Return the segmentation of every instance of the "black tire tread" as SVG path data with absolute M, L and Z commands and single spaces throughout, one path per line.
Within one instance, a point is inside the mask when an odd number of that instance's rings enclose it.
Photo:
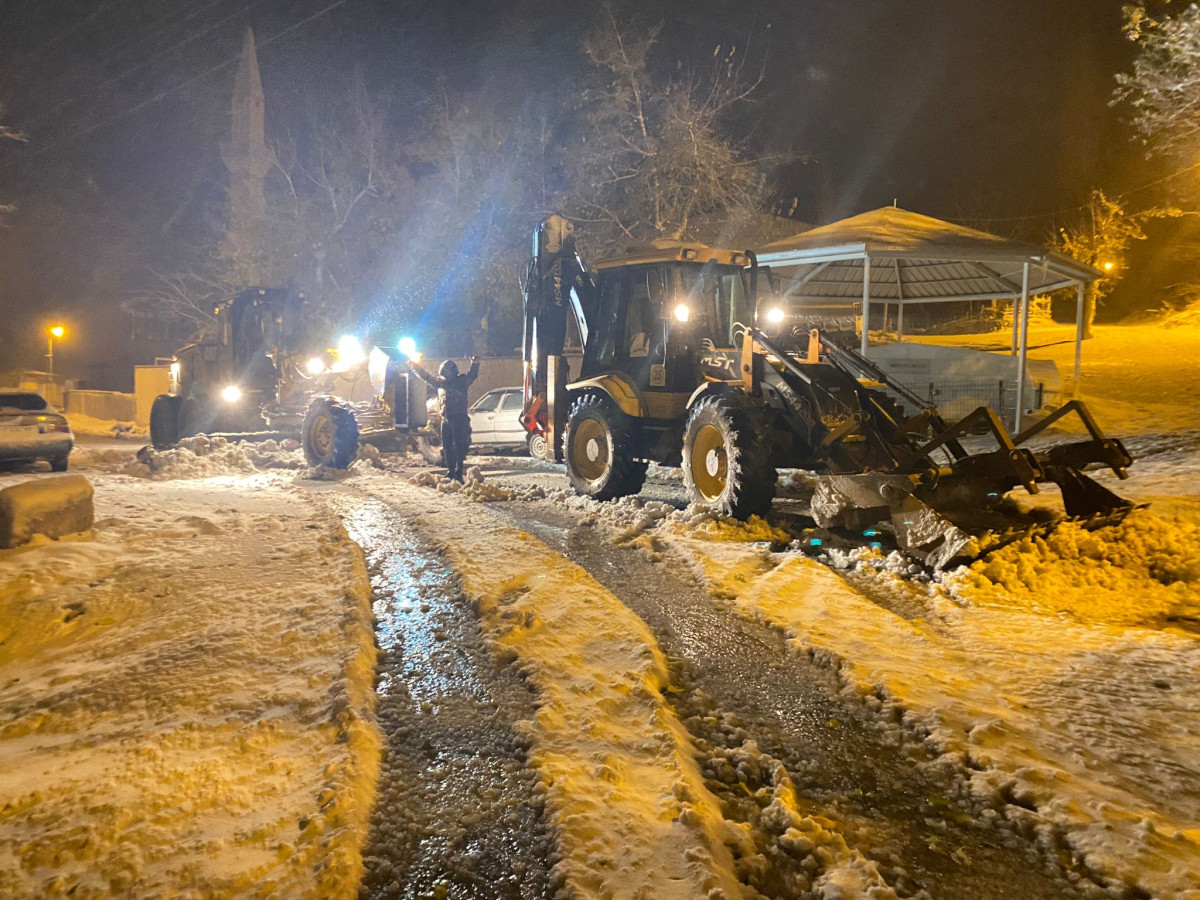
M 563 454 L 569 479 L 576 493 L 603 501 L 639 493 L 645 482 L 648 463 L 634 459 L 637 443 L 636 422 L 621 412 L 608 397 L 597 393 L 587 393 L 572 402 L 563 437 Z M 595 488 L 575 471 L 569 449 L 576 423 L 583 417 L 597 418 L 606 424 L 612 441 L 612 461 L 609 474 L 599 488 Z
M 161 394 L 153 401 L 150 417 L 150 432 L 151 444 L 155 450 L 165 450 L 177 444 L 180 438 L 180 424 L 179 420 L 182 403 L 182 397 Z
M 357 457 L 359 429 L 352 409 L 345 402 L 333 397 L 316 397 L 311 402 L 307 411 L 302 429 L 302 444 L 306 460 L 311 467 L 322 466 L 333 469 L 347 469 Z M 319 456 L 311 446 L 310 431 L 315 417 L 327 413 L 333 422 L 335 438 L 332 452 L 326 457 Z
M 723 394 L 705 397 L 698 401 L 689 413 L 684 431 L 682 471 L 690 502 L 713 509 L 720 514 L 743 520 L 755 515 L 765 515 L 770 511 L 775 494 L 778 475 L 772 460 L 768 430 L 764 415 L 750 399 L 739 393 L 729 392 Z M 728 485 L 716 503 L 705 500 L 692 480 L 690 460 L 692 439 L 697 428 L 704 423 L 716 425 L 726 436 L 726 451 L 728 458 Z

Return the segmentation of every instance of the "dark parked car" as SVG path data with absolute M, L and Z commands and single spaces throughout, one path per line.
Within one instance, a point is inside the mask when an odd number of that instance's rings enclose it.
M 0 389 L 0 462 L 48 460 L 54 472 L 67 471 L 69 455 L 73 447 L 74 438 L 66 418 L 52 408 L 45 398 L 36 392 L 27 390 Z

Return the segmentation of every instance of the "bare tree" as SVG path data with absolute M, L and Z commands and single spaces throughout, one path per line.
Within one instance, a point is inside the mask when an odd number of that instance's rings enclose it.
M 28 138 L 25 134 L 10 127 L 0 122 L 0 140 L 4 140 L 20 142 L 27 142 Z M 0 203 L 0 216 L 15 211 L 15 205 L 8 203 Z M 4 106 L 0 103 L 0 119 L 4 114 Z
M 1125 35 L 1139 47 L 1131 72 L 1118 74 L 1113 103 L 1127 103 L 1133 110 L 1132 124 L 1151 150 L 1193 161 L 1200 146 L 1200 6 L 1189 4 L 1172 17 L 1155 17 L 1140 3 L 1125 6 Z
M 121 304 L 124 311 L 178 323 L 185 323 L 185 329 L 193 340 L 212 336 L 216 325 L 215 308 L 238 291 L 232 284 L 216 280 L 194 271 L 177 273 L 153 273 L 155 282 L 135 292 Z
M 736 217 L 758 209 L 763 199 L 763 180 L 760 163 L 747 157 L 741 144 L 725 134 L 731 112 L 748 101 L 762 76 L 748 83 L 744 77 L 745 56 L 734 47 L 717 46 L 707 69 L 662 78 L 651 69 L 651 55 L 659 29 L 624 27 L 609 6 L 604 9 L 602 25 L 585 43 L 585 54 L 605 76 L 602 85 L 584 94 L 585 138 L 574 151 L 570 197 L 577 218 L 593 224 L 608 244 L 646 241 L 657 237 L 680 239 L 706 236 Z
M 1148 239 L 1142 225 L 1151 219 L 1183 215 L 1180 210 L 1172 208 L 1157 208 L 1131 213 L 1116 199 L 1108 197 L 1102 190 L 1094 190 L 1077 223 L 1059 230 L 1056 240 L 1057 247 L 1065 254 L 1102 272 L 1104 276 L 1087 286 L 1084 298 L 1084 336 L 1090 338 L 1097 310 L 1124 274 L 1127 251 L 1134 242 Z

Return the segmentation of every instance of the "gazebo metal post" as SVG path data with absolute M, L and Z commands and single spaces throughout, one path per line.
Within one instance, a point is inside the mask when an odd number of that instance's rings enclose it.
M 1015 356 L 1018 355 L 1019 337 L 1019 328 L 1021 312 L 1020 305 L 1020 301 L 1014 297 L 1012 334 L 1011 337 L 1011 355 Z
M 1081 370 L 1081 355 L 1082 337 L 1084 325 L 1085 293 L 1086 289 L 1085 285 L 1082 281 L 1077 284 L 1077 304 L 1075 348 L 1072 397 L 1077 400 L 1081 394 L 1080 388 Z
M 870 256 L 864 256 L 863 269 L 863 298 L 862 321 L 861 352 L 863 356 L 867 356 L 868 348 L 869 322 L 870 282 Z
M 1022 431 L 1022 418 L 1024 399 L 1024 388 L 1028 342 L 1029 317 L 1029 264 L 1027 260 L 1023 265 L 1022 290 L 1020 302 L 1020 335 L 1018 357 L 1016 395 L 1016 408 L 1014 418 L 1014 432 L 1018 434 Z
M 894 262 L 895 268 L 897 291 L 897 343 L 902 342 L 904 325 L 903 321 L 904 299 L 903 282 L 901 272 L 901 260 L 897 257 Z

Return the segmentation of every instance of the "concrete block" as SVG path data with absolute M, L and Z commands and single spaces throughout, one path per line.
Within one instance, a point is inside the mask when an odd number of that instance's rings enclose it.
M 34 535 L 41 534 L 53 538 L 89 530 L 94 522 L 93 488 L 88 479 L 80 475 L 67 475 L 34 479 L 0 490 L 0 548 L 7 549 L 27 543 Z

